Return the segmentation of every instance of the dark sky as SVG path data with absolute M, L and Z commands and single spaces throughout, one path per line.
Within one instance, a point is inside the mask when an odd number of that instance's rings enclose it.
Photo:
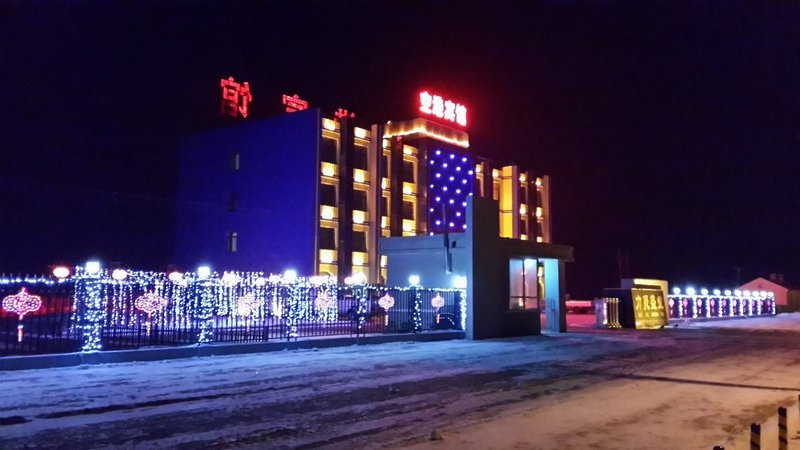
M 297 93 L 329 115 L 339 106 L 355 112 L 363 125 L 412 117 L 416 91 L 424 86 L 465 102 L 470 108 L 470 137 L 477 154 L 552 175 L 555 242 L 575 245 L 576 262 L 568 265 L 568 290 L 575 297 L 590 297 L 618 283 L 618 253 L 628 255 L 630 275 L 720 286 L 733 286 L 738 266 L 743 280 L 777 271 L 800 282 L 800 120 L 800 6 L 795 2 L 519 2 L 296 2 L 52 4 L 0 4 L 0 250 L 1 271 L 42 271 L 57 259 L 77 263 L 92 255 L 148 268 L 163 268 L 169 261 L 168 249 L 147 247 L 170 232 L 166 218 L 174 200 L 175 139 L 192 132 L 219 125 L 219 79 L 230 75 L 252 82 L 254 119 L 279 113 L 282 93 Z

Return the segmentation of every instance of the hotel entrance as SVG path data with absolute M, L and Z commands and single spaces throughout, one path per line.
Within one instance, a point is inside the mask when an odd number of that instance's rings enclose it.
M 456 275 L 466 280 L 465 299 L 465 338 L 470 339 L 481 339 L 536 335 L 542 332 L 557 333 L 566 331 L 566 308 L 564 302 L 565 263 L 573 260 L 572 248 L 567 246 L 500 237 L 497 223 L 498 203 L 492 200 L 470 197 L 467 202 L 467 228 L 465 232 L 451 235 L 447 252 L 443 252 L 441 236 L 392 237 L 381 239 L 381 254 L 386 255 L 388 262 L 388 285 L 403 283 L 413 274 L 419 275 L 424 286 L 451 286 Z M 448 272 L 445 266 L 452 261 L 452 271 Z M 442 258 L 448 254 L 453 258 Z
M 509 311 L 529 311 L 538 312 L 541 316 L 541 322 L 543 326 L 546 322 L 545 308 L 543 300 L 544 294 L 544 267 L 536 258 L 515 258 L 508 261 L 509 270 Z
M 562 310 L 559 288 L 559 269 L 558 260 L 545 258 L 519 257 L 508 260 L 509 274 L 509 313 L 534 313 L 539 320 L 541 330 L 556 332 L 565 331 L 560 327 Z

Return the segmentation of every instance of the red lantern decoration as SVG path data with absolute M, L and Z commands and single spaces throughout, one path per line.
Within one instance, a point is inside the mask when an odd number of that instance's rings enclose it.
M 42 305 L 42 301 L 40 296 L 30 295 L 23 286 L 18 294 L 6 296 L 2 302 L 2 307 L 6 312 L 18 314 L 19 321 L 21 322 L 26 314 L 34 312 L 40 309 Z M 18 342 L 22 342 L 23 334 L 23 324 L 19 323 L 17 327 L 17 332 Z

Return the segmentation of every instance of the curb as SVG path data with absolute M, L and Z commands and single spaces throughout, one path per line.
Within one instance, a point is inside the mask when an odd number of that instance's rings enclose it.
M 420 334 L 402 334 L 336 337 L 290 341 L 281 341 L 254 343 L 216 344 L 150 348 L 57 354 L 16 356 L 0 357 L 0 372 L 5 371 L 40 369 L 76 366 L 164 360 L 200 357 L 272 352 L 276 351 L 321 348 L 329 348 L 359 345 L 368 345 L 399 342 L 427 342 L 464 339 L 464 331 L 451 331 Z

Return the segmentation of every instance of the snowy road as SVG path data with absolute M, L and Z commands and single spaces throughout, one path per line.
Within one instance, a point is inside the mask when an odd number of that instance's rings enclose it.
M 757 327 L 672 329 L 657 331 L 586 332 L 518 339 L 472 342 L 402 343 L 332 349 L 298 351 L 0 373 L 0 448 L 296 448 L 300 447 L 357 448 L 371 447 L 575 449 L 594 448 L 707 449 L 724 444 L 726 449 L 743 448 L 744 431 L 750 422 L 770 419 L 778 405 L 790 406 L 790 436 L 797 430 L 797 395 L 800 389 L 800 314 L 750 322 Z M 432 429 L 440 430 L 444 440 L 428 441 Z M 790 449 L 800 449 L 799 440 L 791 440 Z M 766 330 L 778 322 L 782 331 Z

